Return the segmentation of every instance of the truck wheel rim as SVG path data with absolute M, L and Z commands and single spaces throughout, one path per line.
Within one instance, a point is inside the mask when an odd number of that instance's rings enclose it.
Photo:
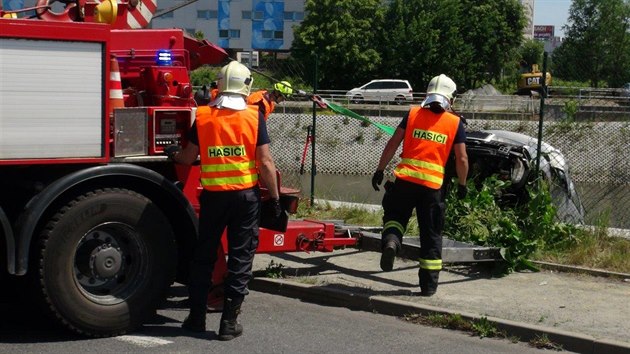
M 127 224 L 116 222 L 111 222 L 98 225 L 86 233 L 77 244 L 74 260 L 74 276 L 79 289 L 85 296 L 98 303 L 110 304 L 119 303 L 130 297 L 146 277 L 148 266 L 148 254 L 145 242 L 139 233 Z

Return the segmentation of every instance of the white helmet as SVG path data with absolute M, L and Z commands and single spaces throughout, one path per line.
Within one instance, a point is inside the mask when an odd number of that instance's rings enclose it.
M 223 67 L 222 67 L 217 77 L 217 87 L 219 93 L 233 93 L 240 94 L 246 97 L 250 94 L 251 87 L 253 82 L 253 78 L 249 69 L 244 65 L 236 61 L 232 61 Z
M 435 76 L 429 83 L 427 89 L 427 96 L 420 106 L 424 107 L 436 101 L 443 109 L 449 109 L 454 98 L 457 88 L 455 82 L 444 74 L 440 74 L 439 76 Z

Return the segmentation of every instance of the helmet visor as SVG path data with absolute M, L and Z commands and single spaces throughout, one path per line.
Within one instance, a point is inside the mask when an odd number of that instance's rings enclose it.
M 451 108 L 451 104 L 449 99 L 444 96 L 440 94 L 428 94 L 424 100 L 421 104 L 422 107 L 425 107 L 435 102 L 439 104 L 443 109 L 447 110 Z

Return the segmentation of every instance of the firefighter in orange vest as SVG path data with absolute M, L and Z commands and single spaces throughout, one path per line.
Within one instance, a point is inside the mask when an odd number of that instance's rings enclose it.
M 262 90 L 253 92 L 248 96 L 247 103 L 251 105 L 256 105 L 260 107 L 261 112 L 263 112 L 266 121 L 275 108 L 275 105 L 282 102 L 293 93 L 293 90 L 290 83 L 286 81 L 281 81 L 274 84 L 274 88 L 272 91 Z
M 419 282 L 422 296 L 432 296 L 437 290 L 439 273 L 442 267 L 441 253 L 442 247 L 442 232 L 445 208 L 442 186 L 444 182 L 444 171 L 451 152 L 454 152 L 458 185 L 457 196 L 463 199 L 467 193 L 466 182 L 468 170 L 468 160 L 465 143 L 466 138 L 465 127 L 461 117 L 452 113 L 451 108 L 456 90 L 456 84 L 448 77 L 442 74 L 433 78 L 428 85 L 426 98 L 419 107 L 412 107 L 384 148 L 377 169 L 372 178 L 372 186 L 377 192 L 383 180 L 384 171 L 402 142 L 401 161 L 394 170 L 395 182 L 386 182 L 382 204 L 384 209 L 382 239 L 382 252 L 380 264 L 383 271 L 392 271 L 395 256 L 401 248 L 403 235 L 415 207 L 420 231 Z
M 261 201 L 258 183 L 259 176 L 269 191 L 275 215 L 278 219 L 282 211 L 280 206 L 275 164 L 268 148 L 270 143 L 265 121 L 257 106 L 246 105 L 246 100 L 253 80 L 250 70 L 240 63 L 233 61 L 222 68 L 218 76 L 218 97 L 208 105 L 198 107 L 189 143 L 184 149 L 170 148 L 166 150 L 167 155 L 177 163 L 192 164 L 200 156 L 202 192 L 200 196 L 199 237 L 194 250 L 188 287 L 189 291 L 190 313 L 181 326 L 192 331 L 203 332 L 206 328 L 207 297 L 211 284 L 211 277 L 223 231 L 227 228 L 228 252 L 228 273 L 224 286 L 225 299 L 218 336 L 220 340 L 230 340 L 242 334 L 243 328 L 237 319 L 244 298 L 248 293 L 247 285 L 252 276 L 252 263 L 258 242 Z

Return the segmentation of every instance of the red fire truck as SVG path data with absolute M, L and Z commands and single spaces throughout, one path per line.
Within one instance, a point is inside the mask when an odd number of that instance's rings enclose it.
M 199 168 L 172 164 L 163 154 L 163 147 L 172 144 L 187 145 L 186 137 L 195 116 L 196 106 L 188 72 L 202 65 L 222 63 L 230 59 L 224 50 L 204 40 L 193 39 L 178 29 L 145 29 L 131 24 L 142 11 L 137 7 L 155 5 L 150 1 L 64 1 L 66 7 L 55 14 L 47 0 L 39 0 L 36 7 L 22 10 L 35 11 L 37 17 L 22 16 L 25 12 L 0 10 L 0 218 L 0 287 L 4 290 L 15 284 L 22 286 L 15 294 L 32 297 L 54 318 L 71 330 L 90 336 L 108 336 L 127 332 L 142 323 L 154 313 L 173 281 L 185 282 L 191 246 L 197 235 Z M 336 231 L 333 224 L 315 221 L 291 220 L 285 233 L 261 228 L 259 252 L 332 251 L 335 247 L 356 244 L 356 239 Z M 213 278 L 216 291 L 208 300 L 219 302 L 221 284 L 226 271 L 225 258 L 222 250 Z M 297 191 L 281 188 L 284 204 L 293 212 L 297 205 Z

